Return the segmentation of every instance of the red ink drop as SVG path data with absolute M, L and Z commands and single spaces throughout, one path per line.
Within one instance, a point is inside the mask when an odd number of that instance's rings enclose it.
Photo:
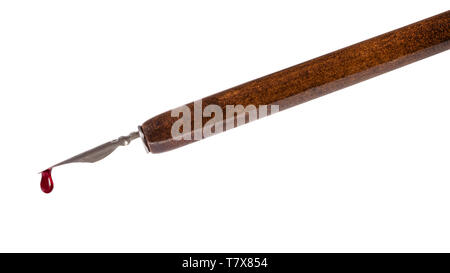
M 49 193 L 53 190 L 54 184 L 52 179 L 51 172 L 52 169 L 47 169 L 41 173 L 42 175 L 41 181 L 40 184 L 41 190 L 45 193 Z

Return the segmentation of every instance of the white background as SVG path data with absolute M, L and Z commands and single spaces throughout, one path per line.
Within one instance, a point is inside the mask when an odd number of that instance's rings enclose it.
M 188 251 L 248 252 L 450 251 L 450 134 L 449 51 L 239 128 L 171 152 L 157 155 L 147 154 L 139 140 L 95 164 L 74 164 L 53 170 L 55 185 L 53 193 L 47 195 L 40 192 L 38 172 L 59 161 L 134 130 L 148 118 L 183 104 L 447 10 L 448 1 L 349 1 L 19 1 L 0 1 L 0 102 L 1 130 L 0 251 L 71 251 L 179 252 Z

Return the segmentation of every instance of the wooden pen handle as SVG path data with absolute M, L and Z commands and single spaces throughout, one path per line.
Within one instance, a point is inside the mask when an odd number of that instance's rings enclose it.
M 173 128 L 180 119 L 181 115 L 174 116 L 172 111 L 165 112 L 147 121 L 140 127 L 148 150 L 153 153 L 165 152 L 185 145 L 198 140 L 198 134 L 202 135 L 208 121 L 214 118 L 213 132 L 220 132 L 219 127 L 227 129 L 226 123 L 231 120 L 225 116 L 227 105 L 235 106 L 240 105 L 244 107 L 251 105 L 255 106 L 259 111 L 259 106 L 278 106 L 280 111 L 288 108 L 360 82 L 430 56 L 444 51 L 450 48 L 450 10 L 437 15 L 339 50 L 229 89 L 205 98 L 201 100 L 200 113 L 209 105 L 218 105 L 223 111 L 223 117 L 218 116 L 206 117 L 201 116 L 200 123 L 195 124 L 194 102 L 186 105 L 190 111 L 189 126 L 181 126 L 179 131 L 183 133 L 183 139 L 173 136 Z M 236 117 L 233 113 L 232 123 L 237 125 Z M 247 114 L 246 121 L 250 119 L 248 113 L 242 112 Z M 258 110 L 258 118 L 262 116 Z

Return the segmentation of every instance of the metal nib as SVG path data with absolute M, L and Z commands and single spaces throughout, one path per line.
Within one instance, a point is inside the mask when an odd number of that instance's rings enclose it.
M 93 163 L 98 161 L 104 158 L 113 152 L 117 148 L 120 146 L 125 146 L 129 144 L 133 140 L 140 137 L 139 132 L 133 132 L 126 136 L 122 136 L 117 139 L 111 141 L 103 144 L 80 154 L 59 163 L 49 168 L 50 169 L 54 168 L 54 167 L 66 164 L 78 162 L 82 162 Z

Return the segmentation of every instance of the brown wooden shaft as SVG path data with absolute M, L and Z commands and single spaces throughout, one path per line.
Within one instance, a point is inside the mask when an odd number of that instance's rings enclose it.
M 430 56 L 444 51 L 450 48 L 450 10 L 440 14 L 339 50 L 240 85 L 202 99 L 202 111 L 207 105 L 214 104 L 220 106 L 225 114 L 226 105 L 253 105 L 257 107 L 264 105 L 279 105 L 279 110 L 283 110 L 288 108 L 360 82 Z M 165 152 L 188 144 L 197 140 L 175 140 L 172 136 L 172 125 L 181 118 L 171 116 L 171 110 L 157 116 L 145 122 L 142 126 L 142 130 L 148 150 L 154 153 Z M 189 103 L 188 106 L 192 114 L 190 135 L 194 137 L 194 103 Z M 202 118 L 203 126 L 211 118 Z M 224 113 L 222 124 L 226 122 Z

